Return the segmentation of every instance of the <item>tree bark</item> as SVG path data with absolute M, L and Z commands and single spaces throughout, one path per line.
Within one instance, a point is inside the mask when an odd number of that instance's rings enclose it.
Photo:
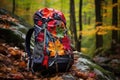
M 15 0 L 13 0 L 13 5 L 12 12 L 14 15 L 15 11 Z
M 74 39 L 75 45 L 75 49 L 78 50 L 79 50 L 79 47 L 77 46 L 78 40 L 77 39 L 77 35 L 76 24 L 75 11 L 74 0 L 70 0 L 70 27 L 71 33 Z
M 116 5 L 118 1 L 116 0 L 112 0 L 113 7 L 112 11 L 113 9 L 112 14 L 112 26 L 114 27 L 118 27 L 118 5 Z M 113 43 L 114 41 L 115 43 L 118 42 L 118 31 L 116 30 L 112 30 L 112 46 L 114 46 Z
M 102 21 L 101 8 L 101 0 L 95 0 L 95 7 L 96 19 L 96 23 L 95 27 L 98 28 L 102 26 Z M 98 35 L 98 32 L 96 32 L 96 49 L 101 48 L 103 45 L 103 39 L 102 35 Z
M 80 0 L 79 3 L 79 28 L 81 32 L 82 30 L 82 0 Z M 81 44 L 82 38 L 82 34 L 80 34 L 79 37 L 78 44 L 79 50 L 81 53 Z

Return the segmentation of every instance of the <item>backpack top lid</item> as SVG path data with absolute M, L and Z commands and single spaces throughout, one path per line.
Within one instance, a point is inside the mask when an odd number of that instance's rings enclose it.
M 63 13 L 57 10 L 50 8 L 45 8 L 38 10 L 34 15 L 34 24 L 38 25 L 39 26 L 40 26 L 44 23 L 49 21 L 50 20 L 61 20 L 66 26 L 66 20 Z
M 45 23 L 47 23 L 47 30 L 55 37 L 61 37 L 66 30 L 66 20 L 63 13 L 57 10 L 50 8 L 45 8 L 38 10 L 34 15 L 34 24 L 42 28 Z

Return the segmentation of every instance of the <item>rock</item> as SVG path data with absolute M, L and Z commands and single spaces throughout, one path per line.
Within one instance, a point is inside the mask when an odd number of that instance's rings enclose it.
M 33 27 L 31 25 L 27 23 L 22 19 L 19 17 L 15 15 L 14 15 L 8 11 L 4 9 L 0 9 L 0 35 L 1 33 L 0 38 L 0 42 L 8 43 L 8 44 L 12 46 L 16 46 L 22 49 L 24 49 L 25 46 L 24 43 L 26 35 L 27 32 L 30 27 Z
M 86 55 L 80 54 L 78 52 L 79 57 L 76 63 L 75 65 L 74 63 L 75 71 L 77 71 L 77 75 L 80 77 L 84 78 L 82 79 L 94 78 L 96 80 L 116 80 L 114 74 L 113 74 L 110 72 L 104 69 L 95 63 L 90 59 L 85 56 Z

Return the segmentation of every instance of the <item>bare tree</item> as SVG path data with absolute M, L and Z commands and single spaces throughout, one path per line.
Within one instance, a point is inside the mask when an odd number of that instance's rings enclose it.
M 16 3 L 15 5 L 15 0 L 13 0 L 13 5 L 12 12 L 14 15 L 15 11 L 15 7 Z
M 79 28 L 81 32 L 82 30 L 82 0 L 80 0 L 79 3 Z M 81 46 L 82 34 L 80 34 L 79 37 L 78 44 L 79 50 L 77 50 L 81 52 Z
M 118 0 L 112 0 L 113 7 L 112 12 L 112 26 L 114 27 L 118 27 L 118 5 L 117 4 Z M 113 45 L 114 43 L 115 41 L 115 43 L 118 42 L 118 31 L 116 30 L 112 30 L 112 45 L 110 46 L 115 46 Z
M 102 26 L 102 21 L 101 8 L 101 2 L 103 1 L 99 0 L 95 0 L 95 9 L 96 19 L 96 23 L 95 27 L 98 28 Z M 101 48 L 103 45 L 103 39 L 102 35 L 98 35 L 99 29 L 98 32 L 96 34 L 96 49 Z
M 73 39 L 74 37 L 75 46 L 76 50 L 79 50 L 79 47 L 77 46 L 78 40 L 77 39 L 77 35 L 76 24 L 75 11 L 74 0 L 70 0 L 70 28 Z

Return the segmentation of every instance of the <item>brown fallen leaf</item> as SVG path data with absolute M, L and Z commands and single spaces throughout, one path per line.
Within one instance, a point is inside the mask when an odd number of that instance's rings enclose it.
M 27 67 L 27 63 L 25 61 L 21 61 L 20 63 L 19 61 L 19 66 L 24 68 Z
M 18 72 L 14 74 L 10 74 L 9 77 L 12 79 L 24 79 L 24 76 L 20 73 Z
M 85 79 L 89 78 L 88 77 L 88 72 L 75 71 L 75 75 L 78 77 Z
M 86 80 L 95 80 L 95 78 L 88 77 Z
M 1 53 L 5 55 L 7 55 L 7 46 L 6 48 L 5 44 L 1 44 L 0 42 L 0 53 Z

